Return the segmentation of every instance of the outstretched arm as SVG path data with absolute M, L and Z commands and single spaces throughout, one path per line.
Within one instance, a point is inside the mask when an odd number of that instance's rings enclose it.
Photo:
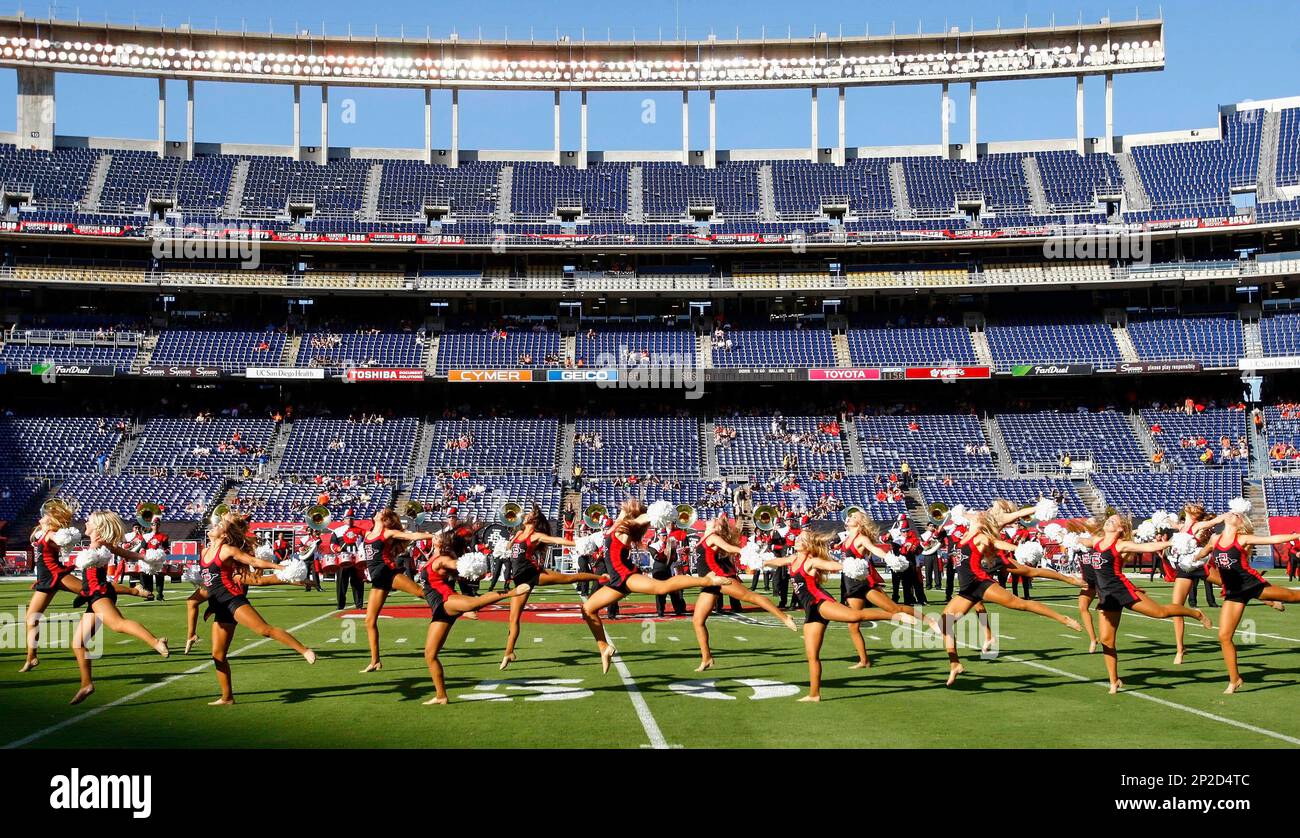
M 738 546 L 734 545 L 722 538 L 714 535 L 707 538 L 707 543 L 716 549 L 720 549 L 726 552 L 735 555 L 739 555 L 743 550 Z
M 434 534 L 428 532 L 397 530 L 386 530 L 383 534 L 383 538 L 409 543 L 433 539 Z
M 1033 513 L 1036 507 L 1034 506 L 1028 506 L 1020 509 L 1008 512 L 1000 513 L 995 516 L 999 527 L 1005 526 L 1013 521 L 1017 520 Z
M 544 544 L 566 547 L 572 547 L 576 545 L 573 540 L 554 536 L 538 534 L 534 534 L 532 537 L 534 541 Z
M 1240 535 L 1239 540 L 1242 544 L 1249 545 L 1272 545 L 1284 543 L 1300 539 L 1300 533 L 1292 533 L 1288 534 L 1267 536 L 1247 535 Z
M 1124 553 L 1157 553 L 1162 552 L 1170 546 L 1170 542 L 1166 541 L 1141 542 L 1129 541 L 1120 541 L 1117 544 L 1119 550 Z

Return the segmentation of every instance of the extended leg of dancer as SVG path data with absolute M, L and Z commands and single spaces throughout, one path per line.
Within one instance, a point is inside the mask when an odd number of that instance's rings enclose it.
M 1098 636 L 1092 618 L 1090 608 L 1096 596 L 1096 588 L 1086 588 L 1081 590 L 1078 599 L 1080 622 L 1089 638 L 1089 654 L 1095 653 L 1098 645 Z
M 1117 630 L 1122 616 L 1123 611 L 1101 611 L 1100 616 L 1100 638 L 1106 667 L 1110 684 L 1110 693 L 1115 694 L 1124 686 L 1118 675 L 1118 661 L 1116 641 Z
M 221 694 L 220 698 L 208 704 L 211 706 L 233 705 L 235 702 L 233 694 L 231 669 L 228 660 L 229 649 L 237 624 L 216 622 L 212 628 L 212 656 Z
M 370 663 L 361 671 L 363 674 L 382 670 L 379 648 L 379 630 L 378 626 L 380 614 L 387 597 L 388 593 L 382 589 L 372 588 L 367 603 L 365 626 L 370 654 Z
M 758 606 L 774 616 L 791 630 L 797 632 L 798 628 L 792 617 L 777 607 L 771 600 L 736 581 L 732 580 L 722 587 L 722 593 L 746 603 Z
M 717 596 L 710 592 L 701 591 L 695 602 L 692 614 L 692 625 L 701 654 L 701 662 L 695 671 L 700 672 L 710 669 L 714 662 L 711 652 L 707 622 L 717 600 Z
M 93 681 L 91 663 L 85 648 L 93 638 L 97 627 L 97 621 L 94 613 L 86 613 L 82 615 L 73 639 L 73 650 L 80 674 L 80 688 L 71 701 L 69 705 L 76 705 L 81 703 L 94 693 L 95 689 Z
M 810 682 L 808 694 L 797 700 L 801 702 L 820 702 L 821 665 L 820 658 L 820 651 L 824 638 L 825 624 L 814 622 L 806 622 L 803 631 L 805 650 L 809 668 Z
M 852 665 L 850 669 L 858 669 L 869 668 L 871 664 L 866 647 L 865 640 L 861 632 L 860 623 L 849 623 L 848 630 L 850 639 L 858 656 L 858 661 Z M 846 600 L 848 607 L 861 610 L 865 607 L 867 600 L 851 597 Z
M 984 595 L 986 601 L 1014 610 L 1023 611 L 1050 618 L 1077 632 L 1082 631 L 1080 623 L 1072 618 L 1061 614 L 1049 607 L 1035 600 L 1025 600 L 1014 595 L 997 585 L 993 585 L 987 589 Z
M 272 639 L 302 655 L 309 664 L 314 664 L 316 660 L 315 652 L 306 647 L 285 630 L 267 623 L 251 605 L 247 605 L 236 610 L 234 615 L 238 624 L 247 628 L 263 637 Z

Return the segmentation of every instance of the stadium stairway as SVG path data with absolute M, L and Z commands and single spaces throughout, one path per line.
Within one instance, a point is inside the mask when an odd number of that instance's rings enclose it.
M 1137 413 L 1129 413 L 1128 418 L 1129 423 L 1133 430 L 1134 435 L 1145 454 L 1150 463 L 1157 450 L 1155 441 L 1144 419 Z
M 701 422 L 699 435 L 701 452 L 701 461 L 704 472 L 704 477 L 711 480 L 720 479 L 720 470 L 717 453 L 716 438 L 716 426 L 714 422 L 707 420 Z
M 706 332 L 701 332 L 696 334 L 696 347 L 697 369 L 713 369 L 712 336 Z
M 572 333 L 561 335 L 560 344 L 560 353 L 562 362 L 576 363 L 576 335 Z
M 775 207 L 772 167 L 770 163 L 765 163 L 758 168 L 757 181 L 759 193 L 760 220 L 766 222 L 776 222 L 780 220 Z
M 1087 509 L 1094 514 L 1099 514 L 1105 512 L 1105 503 L 1101 494 L 1089 479 L 1073 483 L 1076 490 Z
M 408 484 L 412 481 L 427 474 L 436 434 L 433 422 L 420 422 L 416 443 L 406 469 L 406 480 Z
M 373 222 L 377 217 L 379 194 L 382 182 L 383 166 L 382 162 L 376 162 L 368 169 L 366 184 L 361 207 L 361 219 Z
M 1142 212 L 1151 210 L 1151 202 L 1131 152 L 1124 152 L 1115 155 L 1123 180 L 1124 201 L 1123 212 Z
M 1281 113 L 1274 110 L 1265 110 L 1262 124 L 1257 172 L 1256 195 L 1255 200 L 1257 204 L 1282 200 L 1277 188 L 1276 177 L 1276 166 L 1279 147 Z
M 1040 168 L 1035 157 L 1031 154 L 1026 154 L 1020 159 L 1030 198 L 1030 211 L 1037 215 L 1049 215 L 1050 210 L 1043 185 Z
M 635 165 L 629 169 L 628 178 L 628 209 L 627 218 L 629 223 L 634 224 L 644 223 L 644 206 L 643 171 L 641 166 Z
M 132 362 L 131 371 L 132 375 L 140 375 L 143 367 L 151 363 L 152 354 L 157 345 L 158 339 L 158 335 L 146 335 L 141 341 L 136 354 Z
M 1269 459 L 1268 455 L 1269 445 L 1266 432 L 1262 434 L 1255 429 L 1253 422 L 1248 422 L 1247 437 L 1250 449 L 1251 459 L 1250 473 L 1256 478 L 1262 478 L 1269 473 Z
M 1130 362 L 1138 361 L 1139 357 L 1131 336 L 1126 326 L 1121 322 L 1116 322 L 1112 324 L 1112 334 L 1123 361 Z
M 853 366 L 847 335 L 845 331 L 837 331 L 832 334 L 832 346 L 837 367 L 846 368 Z
M 1244 349 L 1246 358 L 1259 358 L 1264 356 L 1259 320 L 1258 315 L 1248 318 L 1243 315 L 1242 320 Z
M 512 217 L 511 207 L 512 203 L 513 165 L 503 165 L 498 172 L 498 201 L 494 216 L 495 223 L 504 224 L 510 223 Z
M 284 344 L 284 348 L 280 361 L 280 366 L 285 367 L 292 367 L 296 366 L 302 339 L 301 334 L 293 333 L 288 336 Z
M 907 187 L 906 176 L 902 162 L 894 161 L 889 164 L 889 175 L 893 204 L 895 209 L 894 216 L 899 219 L 905 219 L 914 217 L 910 202 L 910 198 Z
M 293 422 L 285 420 L 277 429 L 271 440 L 269 457 L 265 476 L 273 476 L 279 473 L 292 431 Z
M 232 173 L 226 202 L 224 208 L 224 218 L 236 218 L 240 216 L 242 198 L 247 180 L 250 164 L 247 159 L 239 159 Z
M 108 467 L 109 474 L 120 475 L 134 452 L 138 447 L 142 438 L 141 432 L 144 427 L 132 419 L 132 425 L 128 429 L 109 462 Z
M 558 432 L 556 459 L 558 475 L 563 482 L 572 479 L 575 462 L 575 440 L 576 432 L 575 423 L 567 418 L 562 424 Z
M 440 335 L 434 335 L 427 341 L 426 352 L 423 367 L 426 376 L 432 377 L 436 373 L 437 367 L 437 360 L 440 343 Z
M 864 475 L 866 471 L 856 421 L 848 421 L 846 417 L 841 416 L 840 421 L 842 438 L 848 455 L 846 466 L 846 473 L 852 475 Z
M 91 172 L 81 204 L 83 210 L 92 211 L 97 210 L 113 156 L 107 153 L 102 153 L 98 158 Z
M 1262 480 L 1248 479 L 1244 481 L 1243 495 L 1251 504 L 1250 519 L 1256 534 L 1266 535 L 1270 533 L 1267 506 Z M 1267 555 L 1271 553 L 1271 546 L 1261 546 L 1256 548 L 1257 555 Z
M 915 531 L 919 533 L 929 524 L 929 507 L 918 487 L 914 486 L 904 493 L 905 512 Z
M 1003 478 L 1014 478 L 1019 477 L 1007 445 L 995 418 L 990 415 L 984 415 L 981 420 L 987 438 L 991 447 L 999 472 L 999 476 Z

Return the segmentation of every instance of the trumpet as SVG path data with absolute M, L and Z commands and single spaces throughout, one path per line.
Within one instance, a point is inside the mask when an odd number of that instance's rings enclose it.
M 754 520 L 755 526 L 758 530 L 766 532 L 773 530 L 775 527 L 779 518 L 779 513 L 777 509 L 770 505 L 760 505 L 754 511 Z
M 327 530 L 332 520 L 332 515 L 327 507 L 323 505 L 316 505 L 307 510 L 305 517 L 305 522 L 308 528 L 317 532 L 323 532 Z
M 586 526 L 592 530 L 601 529 L 603 520 L 608 516 L 608 508 L 603 504 L 597 503 L 593 503 L 586 508 L 583 515 L 583 521 Z
M 684 503 L 679 504 L 675 507 L 677 523 L 684 528 L 688 528 L 694 525 L 698 519 L 698 512 L 693 506 Z
M 231 510 L 229 505 L 225 503 L 220 503 L 213 509 L 209 519 L 211 524 L 215 525 L 221 521 Z
M 140 503 L 136 507 L 136 521 L 141 527 L 148 528 L 152 527 L 156 520 L 160 519 L 162 514 L 162 509 L 158 504 L 151 502 Z
M 510 528 L 516 528 L 522 525 L 524 517 L 524 511 L 522 505 L 517 502 L 512 501 L 504 503 L 500 512 L 501 523 Z

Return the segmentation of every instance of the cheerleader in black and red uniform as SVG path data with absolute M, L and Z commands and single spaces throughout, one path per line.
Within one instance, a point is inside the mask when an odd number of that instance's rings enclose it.
M 1225 694 L 1235 694 L 1244 683 L 1238 668 L 1236 649 L 1233 638 L 1247 604 L 1254 598 L 1282 611 L 1284 603 L 1300 603 L 1300 591 L 1272 585 L 1249 564 L 1250 548 L 1259 545 L 1272 545 L 1300 540 L 1300 532 L 1271 536 L 1258 536 L 1253 533 L 1253 526 L 1246 514 L 1231 512 L 1224 516 L 1223 531 L 1197 554 L 1198 559 L 1210 558 L 1205 566 L 1210 580 L 1222 585 L 1224 601 L 1220 609 L 1219 641 L 1229 677 Z
M 1093 562 L 1095 553 L 1089 543 L 1081 542 L 1072 550 L 1079 562 L 1083 585 L 1078 595 L 1079 619 L 1089 638 L 1089 653 L 1096 653 L 1098 640 L 1090 609 L 1091 605 L 1097 596 L 1097 580 Z M 1080 536 L 1099 538 L 1102 534 L 1103 522 L 1095 517 L 1082 519 L 1069 519 L 1064 524 L 1065 529 Z
M 850 608 L 860 610 L 869 603 L 889 613 L 905 612 L 916 618 L 922 616 L 914 606 L 900 604 L 885 594 L 883 579 L 872 562 L 872 556 L 883 560 L 894 555 L 882 547 L 881 534 L 865 513 L 859 511 L 851 515 L 845 520 L 846 530 L 840 549 L 849 555 L 867 561 L 868 573 L 865 578 L 858 580 L 842 577 L 841 581 L 843 602 Z M 870 661 L 859 623 L 849 623 L 848 632 L 858 656 L 858 661 L 849 668 L 858 669 L 870 667 Z M 937 631 L 939 626 L 931 620 Z
M 398 557 L 411 542 L 433 540 L 434 533 L 405 531 L 397 512 L 389 507 L 379 512 L 361 543 L 371 584 L 365 622 L 370 652 L 370 663 L 360 672 L 367 673 L 382 670 L 379 649 L 379 617 L 388 596 L 394 588 L 423 599 L 423 591 L 415 581 L 400 571 Z
M 207 610 L 213 615 L 212 655 L 221 693 L 220 699 L 209 703 L 213 706 L 234 704 L 234 699 L 228 654 L 237 626 L 242 625 L 264 637 L 273 639 L 301 654 L 309 664 L 315 664 L 316 654 L 287 632 L 266 622 L 247 599 L 241 566 L 256 569 L 280 569 L 278 565 L 258 558 L 248 551 L 255 549 L 255 541 L 250 531 L 248 518 L 231 511 L 218 520 L 208 532 L 209 543 L 200 556 L 202 583 L 207 592 Z
M 1117 631 L 1124 609 L 1130 609 L 1147 617 L 1163 619 L 1175 616 L 1194 617 L 1206 628 L 1212 628 L 1212 623 L 1201 611 L 1180 605 L 1161 605 L 1132 584 L 1123 571 L 1127 555 L 1142 553 L 1155 554 L 1167 549 L 1171 544 L 1165 540 L 1141 543 L 1132 540 L 1132 523 L 1127 517 L 1116 514 L 1106 518 L 1101 537 L 1080 540 L 1092 548 L 1091 559 L 1099 597 L 1098 608 L 1102 617 L 1100 624 L 1100 639 L 1110 682 L 1110 694 L 1116 694 L 1124 685 L 1118 675 Z
M 1173 581 L 1171 604 L 1183 605 L 1189 602 L 1194 608 L 1197 604 L 1196 590 L 1203 582 L 1210 593 L 1207 599 L 1207 606 L 1215 606 L 1212 590 L 1204 568 L 1198 568 L 1188 571 L 1172 565 L 1167 558 L 1161 558 L 1167 581 Z M 1225 515 L 1207 519 L 1204 505 L 1197 503 L 1187 503 L 1184 508 L 1183 518 L 1179 525 L 1179 531 L 1191 535 L 1203 546 L 1209 538 L 1212 529 L 1224 521 Z M 1175 664 L 1182 664 L 1185 653 L 1183 617 L 1173 617 L 1173 622 L 1176 647 Z
M 702 587 L 694 605 L 692 623 L 701 654 L 701 662 L 696 671 L 710 670 L 714 662 L 711 652 L 707 620 L 716 603 L 723 594 L 750 604 L 756 605 L 776 617 L 792 631 L 799 631 L 795 622 L 769 599 L 747 587 L 741 582 L 734 558 L 742 552 L 740 545 L 741 535 L 739 528 L 725 514 L 709 521 L 696 551 L 697 561 L 694 571 L 697 576 L 712 576 L 729 580 L 724 585 Z
M 840 604 L 823 588 L 824 573 L 842 572 L 844 565 L 831 560 L 825 540 L 810 531 L 803 531 L 795 541 L 793 555 L 768 560 L 767 566 L 789 566 L 796 601 L 804 611 L 803 635 L 810 676 L 809 693 L 798 700 L 804 702 L 819 702 L 821 674 L 820 651 L 827 625 L 831 621 L 855 624 L 865 621 L 889 621 L 895 619 L 912 625 L 918 621 L 905 610 L 890 611 L 882 608 L 855 608 Z
M 957 652 L 954 628 L 957 619 L 986 601 L 1019 611 L 1025 611 L 1054 619 L 1076 632 L 1082 630 L 1079 623 L 1036 601 L 1016 597 L 996 582 L 984 565 L 984 556 L 994 560 L 996 550 L 1014 550 L 1014 546 L 999 539 L 997 533 L 1006 522 L 1005 515 L 1021 516 L 995 508 L 971 516 L 968 512 L 969 530 L 952 555 L 959 589 L 944 609 L 943 629 L 950 667 L 947 683 L 950 687 L 964 670 Z
M 78 705 L 95 692 L 92 674 L 92 664 L 85 647 L 93 637 L 100 622 L 109 630 L 135 637 L 154 649 L 165 659 L 170 655 L 166 639 L 156 637 L 138 622 L 124 618 L 116 604 L 119 591 L 144 598 L 147 592 L 142 587 L 134 587 L 123 590 L 112 581 L 109 566 L 105 563 L 85 567 L 83 589 L 74 602 L 76 606 L 86 605 L 86 609 L 74 636 L 72 646 L 80 673 L 81 685 L 70 704 Z M 126 561 L 141 561 L 143 556 L 120 547 L 125 528 L 121 518 L 116 513 L 100 511 L 90 515 L 85 526 L 92 551 L 103 547 L 115 556 Z
M 422 586 L 425 600 L 432 613 L 425 646 L 425 657 L 436 692 L 435 697 L 423 703 L 429 705 L 448 704 L 442 664 L 437 657 L 458 617 L 506 599 L 527 596 L 531 589 L 529 582 L 518 583 L 511 591 L 493 592 L 475 597 L 469 597 L 455 592 L 452 585 L 458 574 L 457 556 L 452 555 L 455 551 L 455 537 L 449 534 L 441 533 L 435 536 L 429 548 L 430 559 L 419 572 L 418 579 Z
M 565 574 L 546 569 L 544 565 L 544 546 L 574 547 L 573 540 L 551 536 L 549 521 L 538 506 L 534 505 L 524 519 L 519 531 L 512 537 L 509 576 L 514 586 L 526 586 L 519 596 L 514 597 L 510 604 L 509 626 L 505 651 L 499 668 L 504 671 L 516 658 L 515 649 L 520 629 L 521 619 L 532 589 L 545 586 L 601 581 L 601 576 L 593 573 Z
M 60 531 L 67 530 L 71 525 L 73 512 L 62 500 L 54 499 L 42 505 L 42 515 L 30 538 L 35 561 L 36 580 L 31 587 L 33 593 L 26 611 L 26 661 L 18 672 L 25 673 L 35 668 L 40 662 L 37 654 L 41 618 L 56 594 L 62 590 L 77 595 L 82 591 L 82 583 L 73 573 L 74 566 L 63 558 L 63 547 L 58 543 Z
M 601 658 L 602 672 L 607 673 L 615 650 L 608 642 L 599 614 L 601 610 L 617 602 L 632 592 L 647 595 L 667 594 L 690 587 L 723 586 L 730 580 L 717 576 L 704 577 L 687 575 L 678 575 L 666 580 L 655 580 L 643 573 L 631 560 L 630 554 L 633 547 L 641 542 L 650 524 L 645 504 L 638 499 L 627 499 L 622 505 L 619 516 L 604 536 L 609 580 L 583 602 L 582 614 L 597 643 Z

